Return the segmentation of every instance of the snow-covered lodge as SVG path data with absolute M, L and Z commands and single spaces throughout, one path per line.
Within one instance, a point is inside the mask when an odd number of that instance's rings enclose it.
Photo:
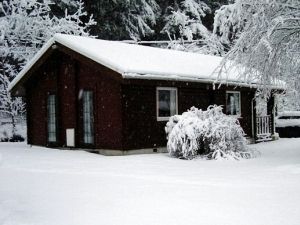
M 204 109 L 212 104 L 223 105 L 225 113 L 238 117 L 242 127 L 249 138 L 270 137 L 274 132 L 273 116 L 274 96 L 268 101 L 268 117 L 258 118 L 255 113 L 255 85 L 242 82 L 237 76 L 232 74 L 226 75 L 226 83 L 218 88 L 218 84 L 225 81 L 217 78 L 216 70 L 222 58 L 218 57 L 156 48 L 111 41 L 106 41 L 84 37 L 56 34 L 25 67 L 11 84 L 10 89 L 14 95 L 25 97 L 27 108 L 28 144 L 52 147 L 65 147 L 87 149 L 105 154 L 114 155 L 139 152 L 161 152 L 166 145 L 165 125 L 169 117 L 175 114 L 180 114 L 193 106 Z

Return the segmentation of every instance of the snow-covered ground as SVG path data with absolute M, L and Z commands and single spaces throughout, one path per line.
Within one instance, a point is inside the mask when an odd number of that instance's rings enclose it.
M 238 161 L 205 161 L 200 159 L 188 161 L 171 158 L 166 154 L 137 155 L 131 156 L 110 157 L 79 151 L 58 150 L 27 146 L 23 143 L 0 143 L 0 225 L 94 225 L 98 224 L 111 225 L 123 224 L 128 225 L 140 224 L 147 225 L 206 224 L 217 225 L 284 225 L 300 225 L 300 139 L 282 139 L 278 141 L 253 145 L 257 150 L 261 151 L 261 156 L 255 159 Z

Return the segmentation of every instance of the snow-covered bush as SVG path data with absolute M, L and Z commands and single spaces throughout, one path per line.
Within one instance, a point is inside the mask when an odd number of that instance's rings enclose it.
M 2 62 L 0 58 L 0 142 L 1 140 L 1 130 L 3 130 L 3 126 L 1 125 L 2 119 L 6 120 L 9 119 L 11 123 L 9 124 L 12 126 L 6 126 L 4 127 L 9 129 L 8 133 L 12 133 L 11 137 L 16 135 L 16 126 L 18 122 L 18 118 L 22 118 L 24 114 L 25 109 L 25 105 L 23 102 L 21 97 L 13 97 L 9 91 L 8 92 L 8 88 L 10 81 L 10 77 L 7 75 L 14 75 L 17 73 L 15 67 L 11 65 L 3 63 Z
M 12 129 L 12 127 L 11 120 L 4 121 L 3 117 L 1 121 L 1 117 L 0 120 L 0 142 L 20 142 L 25 141 L 26 137 L 26 125 L 25 121 L 19 121 L 21 120 L 15 121 L 16 123 L 14 129 Z
M 176 115 L 171 117 L 165 128 L 168 140 L 167 147 L 170 155 L 178 158 L 191 159 L 202 153 L 207 159 L 215 159 L 224 158 L 228 159 L 251 158 L 253 155 L 248 148 L 245 134 L 236 117 L 225 115 L 222 111 L 222 107 L 214 105 L 215 106 L 209 106 L 206 111 L 193 107 L 189 110 L 181 115 Z

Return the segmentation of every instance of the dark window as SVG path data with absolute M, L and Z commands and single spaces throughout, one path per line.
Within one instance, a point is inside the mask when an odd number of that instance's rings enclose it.
M 229 115 L 241 115 L 241 111 L 240 107 L 241 105 L 240 96 L 240 92 L 233 91 L 231 92 L 226 92 L 226 113 Z
M 157 116 L 158 120 L 166 120 L 171 116 L 175 115 L 177 112 L 177 89 L 175 88 L 165 88 L 159 87 L 161 88 L 157 88 Z
M 48 95 L 47 104 L 47 117 L 48 125 L 47 123 L 48 131 L 48 142 L 56 142 L 57 140 L 57 136 L 56 132 L 57 128 L 57 123 L 56 106 L 56 96 L 52 94 L 50 95 Z
M 94 126 L 93 107 L 93 92 L 91 91 L 83 91 L 83 131 L 84 143 L 87 144 L 93 144 L 94 142 Z

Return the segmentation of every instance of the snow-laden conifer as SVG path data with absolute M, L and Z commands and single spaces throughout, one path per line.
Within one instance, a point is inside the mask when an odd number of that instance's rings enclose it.
M 179 4 L 175 4 L 173 7 L 169 7 L 165 18 L 165 24 L 161 32 L 167 34 L 170 40 L 168 48 L 185 51 L 192 52 L 215 55 L 224 55 L 226 50 L 224 46 L 221 43 L 218 36 L 209 31 L 202 22 L 202 19 L 209 13 L 211 13 L 211 9 L 209 7 L 204 1 L 198 0 L 182 0 Z
M 165 19 L 166 23 L 162 31 L 163 32 L 168 33 L 172 36 L 177 36 L 181 39 L 192 40 L 196 37 L 202 36 L 203 34 L 207 32 L 207 28 L 202 24 L 202 18 L 205 17 L 206 13 L 210 12 L 210 8 L 203 1 L 197 0 L 183 0 L 178 4 L 177 9 L 169 7 L 169 15 Z
M 156 25 L 157 19 L 160 13 L 160 8 L 155 0 L 116 0 L 112 1 L 102 0 L 98 0 L 96 1 L 91 1 L 88 3 L 89 11 L 93 13 L 97 22 L 97 24 L 93 30 L 94 33 L 98 35 L 101 39 L 118 40 L 125 40 L 129 39 L 136 40 L 140 40 L 145 37 L 154 34 L 154 26 Z

